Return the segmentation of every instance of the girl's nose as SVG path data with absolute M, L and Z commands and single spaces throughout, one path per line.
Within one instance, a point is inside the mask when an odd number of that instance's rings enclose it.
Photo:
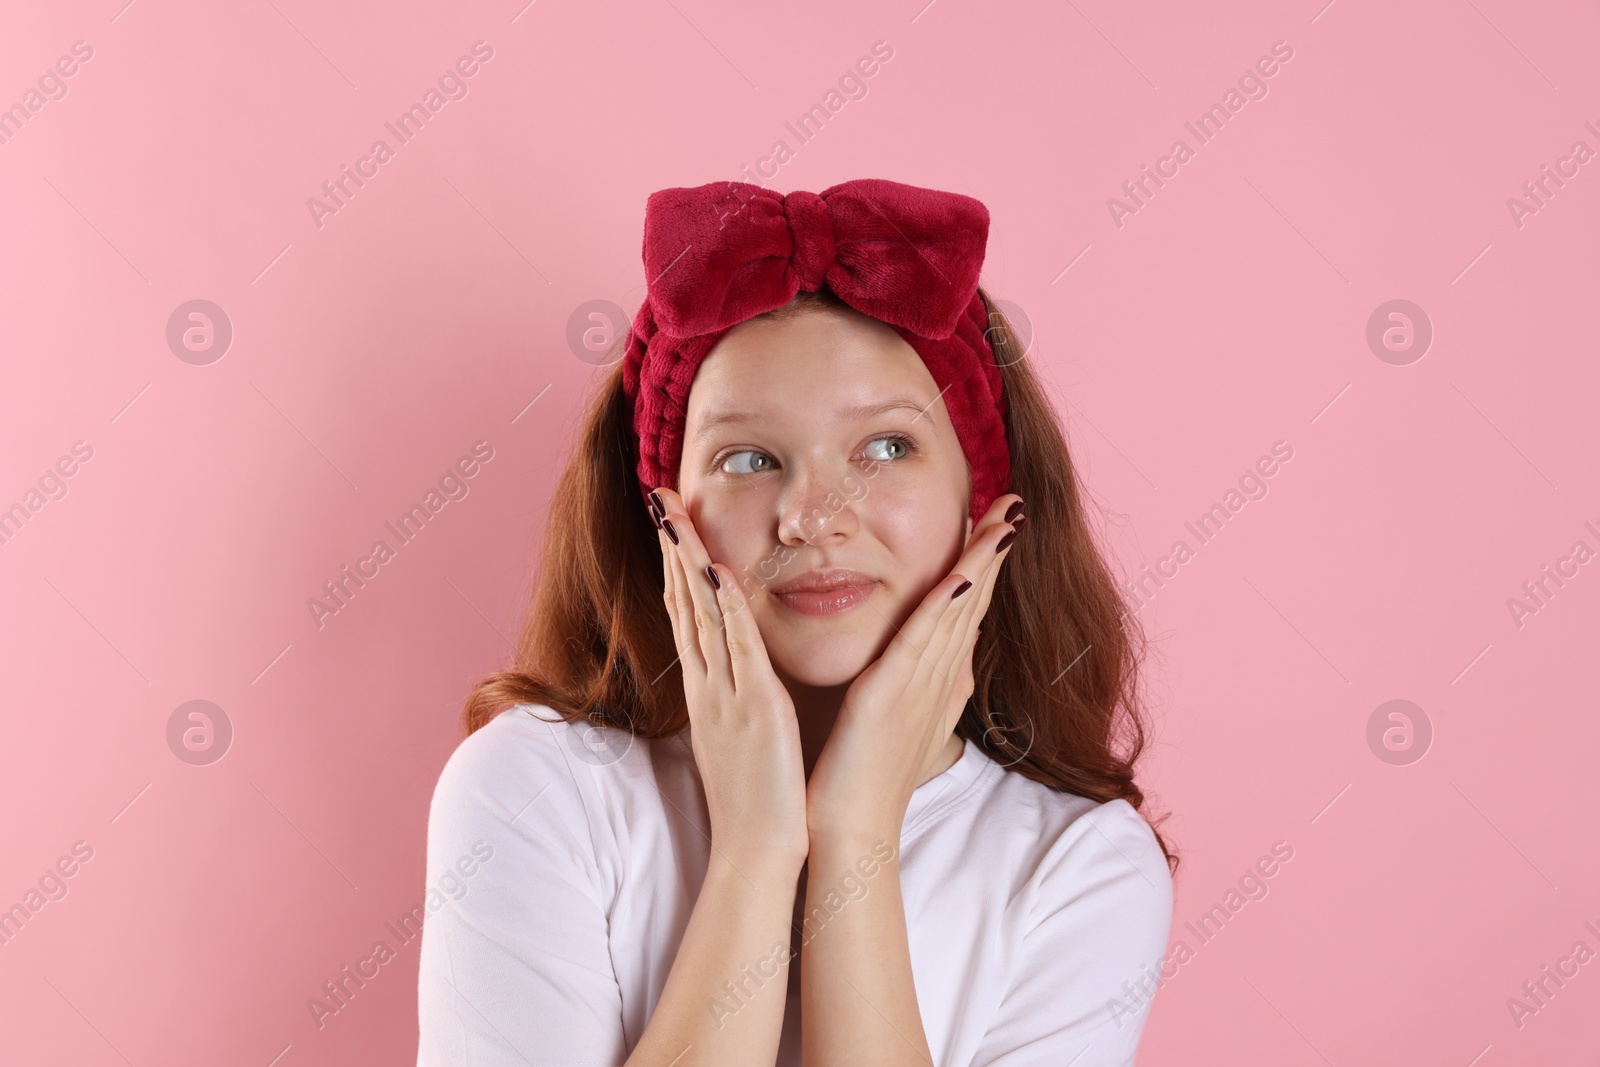
M 781 542 L 792 546 L 801 544 L 820 545 L 841 542 L 854 535 L 860 524 L 855 511 L 856 503 L 845 491 L 846 471 L 840 471 L 836 474 L 812 470 L 802 470 L 792 476 L 780 497 L 778 535 Z

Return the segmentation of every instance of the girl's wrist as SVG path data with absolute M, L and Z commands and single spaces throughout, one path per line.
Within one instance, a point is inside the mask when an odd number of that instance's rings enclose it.
M 739 879 L 764 885 L 776 885 L 793 889 L 807 858 L 804 854 L 796 856 L 776 850 L 752 852 L 731 852 L 718 848 L 714 841 L 708 867 L 708 879 L 715 872 L 725 873 Z
M 863 877 L 873 877 L 885 865 L 898 862 L 900 847 L 900 837 L 897 829 L 894 833 L 885 832 L 870 836 L 865 834 L 836 837 L 818 841 L 808 858 L 807 877 L 812 886 L 832 885 L 841 877 L 853 871 L 858 872 Z
M 872 851 L 874 847 L 881 848 L 886 843 L 897 852 L 903 824 L 903 809 L 899 819 L 885 814 L 874 817 L 860 817 L 838 824 L 818 823 L 808 826 L 811 857 L 824 856 L 856 855 Z

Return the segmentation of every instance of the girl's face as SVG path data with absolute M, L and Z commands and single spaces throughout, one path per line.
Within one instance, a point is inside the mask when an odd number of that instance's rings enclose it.
M 678 491 L 712 560 L 735 570 L 779 678 L 819 687 L 847 685 L 878 656 L 933 585 L 950 573 L 969 535 L 970 472 L 936 385 L 917 352 L 886 324 L 852 309 L 808 309 L 785 320 L 750 319 L 729 330 L 699 366 L 688 400 Z

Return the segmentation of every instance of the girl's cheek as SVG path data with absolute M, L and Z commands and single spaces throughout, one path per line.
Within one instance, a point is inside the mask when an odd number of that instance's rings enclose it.
M 712 494 L 702 499 L 695 520 L 695 527 L 713 560 L 736 568 L 753 562 L 759 557 L 762 547 L 771 541 L 770 522 L 770 505 L 764 511 L 753 497 L 743 494 L 728 496 Z
M 877 488 L 863 501 L 861 515 L 876 537 L 891 553 L 904 588 L 926 590 L 943 578 L 955 564 L 965 546 L 966 504 L 945 484 L 924 485 L 885 485 Z
M 869 520 L 881 539 L 892 548 L 899 548 L 908 542 L 924 539 L 933 530 L 943 525 L 943 514 L 948 509 L 937 486 L 892 481 L 885 479 L 878 484 L 859 502 L 852 505 L 861 518 Z

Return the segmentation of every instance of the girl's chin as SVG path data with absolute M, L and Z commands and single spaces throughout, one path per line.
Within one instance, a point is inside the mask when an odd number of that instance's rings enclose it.
M 833 642 L 811 642 L 804 648 L 778 650 L 769 646 L 768 653 L 776 673 L 785 680 L 817 688 L 846 686 L 853 682 L 872 661 L 857 642 L 851 641 L 845 647 L 827 648 Z

